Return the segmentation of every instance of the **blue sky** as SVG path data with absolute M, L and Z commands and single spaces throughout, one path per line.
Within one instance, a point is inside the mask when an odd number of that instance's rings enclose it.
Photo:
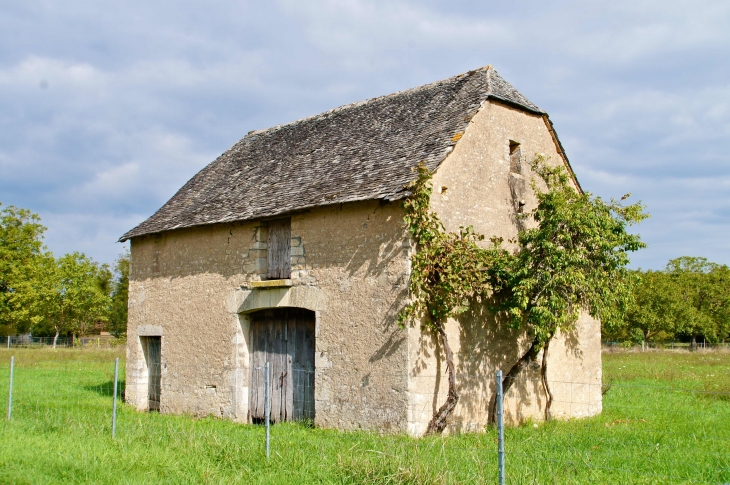
M 607 198 L 630 192 L 645 204 L 653 217 L 637 228 L 650 247 L 634 256 L 633 266 L 661 269 L 669 258 L 692 254 L 730 265 L 730 1 L 497 1 L 384 1 L 332 0 L 247 2 L 139 1 L 76 1 L 62 2 L 5 0 L 0 8 L 0 203 L 25 207 L 39 213 L 48 229 L 45 242 L 58 255 L 78 249 L 103 262 L 112 262 L 123 247 L 116 239 L 157 210 L 183 183 L 249 131 L 297 119 L 348 103 L 427 83 L 490 64 L 534 103 L 549 112 L 584 189 Z

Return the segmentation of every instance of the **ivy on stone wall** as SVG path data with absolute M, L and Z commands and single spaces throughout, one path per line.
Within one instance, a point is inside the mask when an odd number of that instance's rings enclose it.
M 442 339 L 449 378 L 449 391 L 446 401 L 429 423 L 428 433 L 443 432 L 459 398 L 455 378 L 453 358 L 444 327 L 446 320 L 466 311 L 473 300 L 482 301 L 506 325 L 515 329 L 526 328 L 532 339 L 529 347 L 505 376 L 503 385 L 506 393 L 522 369 L 537 358 L 543 349 L 542 378 L 547 396 L 545 414 L 548 419 L 552 395 L 546 378 L 548 345 L 556 332 L 569 330 L 583 310 L 607 324 L 620 321 L 631 300 L 634 276 L 626 267 L 629 262 L 628 253 L 645 247 L 639 236 L 628 232 L 627 227 L 648 217 L 641 203 L 626 205 L 622 203 L 628 196 L 608 202 L 576 189 L 563 166 L 550 166 L 544 157 L 537 155 L 529 164 L 537 178 L 530 183 L 538 203 L 535 209 L 525 214 L 514 214 L 524 223 L 510 250 L 506 249 L 501 238 L 492 237 L 485 245 L 485 236 L 476 233 L 472 227 L 461 227 L 458 233 L 447 232 L 438 217 L 430 208 L 432 173 L 422 164 L 417 168 L 418 178 L 408 186 L 411 194 L 404 203 L 405 219 L 416 245 L 412 258 L 412 270 L 409 283 L 411 298 L 399 315 L 400 324 L 419 320 Z

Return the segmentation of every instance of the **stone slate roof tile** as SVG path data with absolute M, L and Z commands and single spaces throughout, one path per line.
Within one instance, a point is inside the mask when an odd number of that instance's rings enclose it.
M 404 198 L 407 194 L 404 186 L 415 178 L 414 167 L 423 160 L 431 170 L 435 170 L 453 148 L 455 136 L 465 130 L 470 120 L 486 100 L 492 98 L 539 115 L 545 114 L 510 85 L 491 66 L 416 88 L 343 106 L 306 119 L 250 133 L 193 177 L 167 203 L 148 219 L 122 236 L 120 241 L 147 234 L 203 225 L 274 217 L 299 210 L 332 204 L 377 199 L 392 201 Z

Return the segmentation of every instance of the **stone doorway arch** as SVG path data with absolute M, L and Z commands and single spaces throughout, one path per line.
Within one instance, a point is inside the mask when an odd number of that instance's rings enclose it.
M 316 286 L 290 286 L 289 280 L 280 280 L 289 283 L 284 286 L 268 286 L 270 282 L 262 282 L 267 286 L 235 291 L 235 306 L 243 336 L 243 366 L 248 365 L 248 378 L 243 387 L 241 410 L 250 422 L 257 422 L 263 415 L 263 397 L 264 363 L 270 355 L 272 396 L 277 395 L 278 401 L 272 400 L 272 420 L 314 420 L 316 380 L 315 366 L 316 340 L 319 333 L 319 320 L 325 306 L 324 293 Z M 298 344 L 286 340 L 292 330 L 300 339 Z M 307 353 L 306 359 L 297 360 L 298 356 L 303 356 L 303 352 Z M 287 361 L 291 356 L 291 364 Z

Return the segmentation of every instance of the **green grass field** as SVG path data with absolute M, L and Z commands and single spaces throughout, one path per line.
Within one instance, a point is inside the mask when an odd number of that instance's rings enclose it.
M 0 408 L 4 416 L 8 387 L 8 368 L 11 353 L 16 356 L 13 420 L 0 423 L 0 484 L 102 483 L 381 483 L 385 484 L 428 483 L 497 483 L 496 431 L 489 428 L 485 433 L 420 439 L 360 432 L 340 432 L 289 424 L 272 426 L 272 458 L 264 458 L 263 428 L 210 418 L 205 419 L 141 413 L 120 404 L 116 440 L 110 438 L 113 359 L 123 354 L 111 351 L 47 350 L 0 350 Z M 604 376 L 614 384 L 604 397 L 604 414 L 590 419 L 525 425 L 506 429 L 507 483 L 730 483 L 730 353 L 715 352 L 691 353 L 604 353 Z

